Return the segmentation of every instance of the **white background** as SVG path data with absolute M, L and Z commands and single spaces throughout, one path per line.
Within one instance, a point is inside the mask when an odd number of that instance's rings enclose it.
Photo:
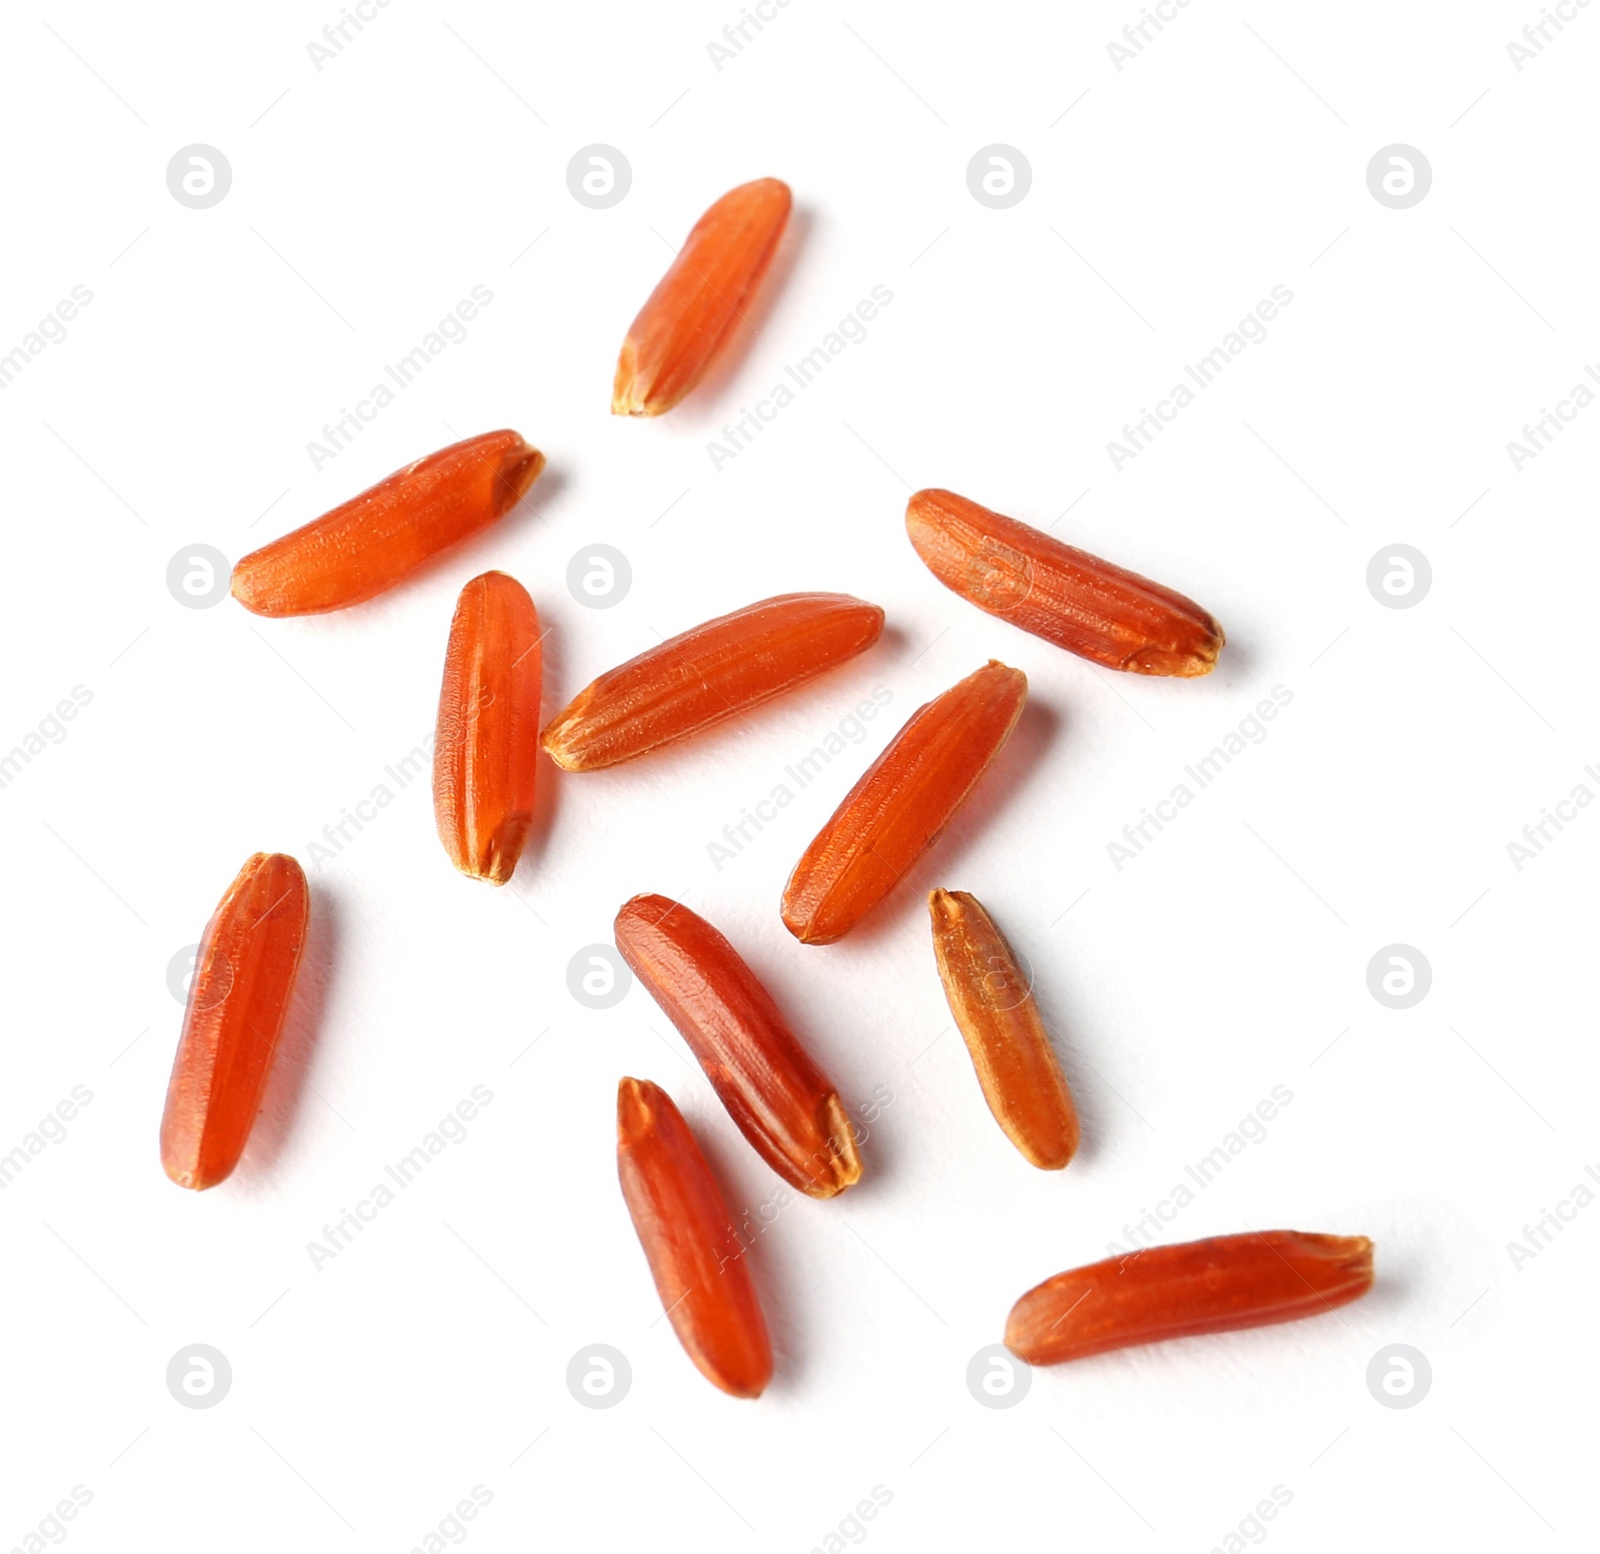
M 1517 473 L 1505 445 L 1597 362 L 1592 194 L 1598 15 L 1585 9 L 1519 74 L 1506 54 L 1534 5 L 1294 7 L 1195 0 L 1119 73 L 1105 48 L 1139 7 L 990 5 L 969 16 L 795 0 L 719 72 L 706 49 L 739 8 L 392 3 L 318 72 L 307 51 L 336 6 L 7 7 L 1 352 L 80 283 L 94 300 L 0 395 L 5 504 L 3 749 L 81 684 L 93 700 L 0 794 L 8 878 L 2 1152 L 80 1084 L 94 1099 L 6 1188 L 0 1547 L 20 1543 L 77 1483 L 94 1497 L 66 1531 L 78 1549 L 413 1549 L 479 1484 L 472 1547 L 873 1548 L 1011 1545 L 1211 1550 L 1278 1484 L 1293 1498 L 1262 1531 L 1275 1548 L 1577 1546 L 1600 1209 L 1585 1210 L 1519 1271 L 1506 1249 L 1593 1164 L 1592 808 L 1517 872 L 1505 846 L 1600 760 L 1592 676 L 1596 408 Z M 738 727 L 606 776 L 542 776 L 542 822 L 512 886 L 494 893 L 449 869 L 419 781 L 312 876 L 314 928 L 286 1052 L 242 1168 L 215 1192 L 182 1193 L 159 1170 L 156 1131 L 181 1014 L 165 978 L 249 852 L 309 849 L 431 729 L 448 618 L 460 584 L 492 565 L 524 580 L 546 623 L 546 710 L 658 637 L 777 591 L 848 590 L 885 606 L 891 630 L 873 653 Z M 565 968 L 638 890 L 678 895 L 733 937 L 852 1104 L 887 1086 L 858 1189 L 786 1207 L 750 1254 L 777 1348 L 777 1379 L 759 1403 L 728 1400 L 693 1372 L 661 1314 L 614 1178 L 614 1084 L 623 1073 L 658 1079 L 678 1097 L 738 1209 L 775 1190 L 646 994 L 595 1013 L 568 994 Z M 1373 1236 L 1378 1287 L 1339 1316 L 1039 1370 L 1019 1407 L 979 1408 L 964 1369 L 1034 1282 L 1104 1252 L 1277 1084 L 1293 1103 L 1163 1234 L 1173 1240 L 1275 1225 Z M 546 450 L 550 468 L 518 514 L 391 595 L 342 615 L 282 622 L 174 602 L 168 560 L 198 542 L 236 558 L 441 444 L 504 425 Z M 1230 644 L 1209 679 L 1159 682 L 1100 672 L 959 602 L 918 564 L 901 527 L 909 488 L 945 485 L 1181 588 L 1224 621 Z M 1027 670 L 1030 708 L 985 787 L 901 891 L 843 945 L 801 949 L 776 915 L 783 880 L 817 826 L 903 717 L 992 655 Z M 610 375 L 625 328 L 700 210 L 732 184 L 766 174 L 792 184 L 798 213 L 749 349 L 662 422 L 611 419 Z M 1082 1154 L 1062 1175 L 1030 1170 L 992 1124 L 937 987 L 921 895 L 935 883 L 977 892 L 1030 960 L 1084 1117 Z M 894 295 L 868 332 L 720 474 L 706 444 L 878 284 Z M 1116 472 L 1105 445 L 1279 284 L 1295 300 L 1149 450 Z M 479 283 L 494 294 L 467 334 L 320 472 L 306 445 Z M 320 1272 L 306 1247 L 478 1084 L 494 1095 L 465 1138 Z M 1269 732 L 1120 872 L 1106 846 L 1278 684 L 1294 697 Z M 893 699 L 870 733 L 720 871 L 706 847 L 877 685 Z M 563 1380 L 571 1356 L 598 1341 L 630 1357 L 632 1392 L 608 1412 L 578 1407 Z M 212 1410 L 179 1408 L 163 1379 L 176 1350 L 199 1341 L 230 1358 L 232 1391 Z M 1370 557 L 1400 541 L 1430 558 L 1433 588 L 1414 609 L 1382 608 L 1364 582 Z M 1421 148 L 1434 170 L 1428 198 L 1397 212 L 1368 193 L 1367 162 L 1393 141 Z M 584 608 L 566 588 L 568 560 L 598 541 L 630 558 L 632 591 L 611 610 Z M 593 141 L 627 154 L 632 191 L 606 212 L 568 194 L 567 161 Z M 1432 991 L 1399 1013 L 1368 993 L 1367 962 L 1394 941 L 1427 955 Z M 167 161 L 193 141 L 225 152 L 233 188 L 207 211 L 168 194 Z M 967 161 L 995 141 L 1026 154 L 1032 190 L 1004 212 L 968 194 Z M 1429 1357 L 1432 1391 L 1410 1410 L 1378 1406 L 1365 1368 L 1393 1342 Z M 871 1523 L 839 1525 L 877 1484 L 893 1498 Z

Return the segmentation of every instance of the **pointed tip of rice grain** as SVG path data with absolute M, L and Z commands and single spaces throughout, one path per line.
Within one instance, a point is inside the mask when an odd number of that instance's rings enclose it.
M 654 1110 L 653 1101 L 658 1088 L 651 1081 L 625 1076 L 618 1081 L 617 1098 L 617 1123 L 619 1144 L 625 1144 L 639 1137 L 648 1129 Z

